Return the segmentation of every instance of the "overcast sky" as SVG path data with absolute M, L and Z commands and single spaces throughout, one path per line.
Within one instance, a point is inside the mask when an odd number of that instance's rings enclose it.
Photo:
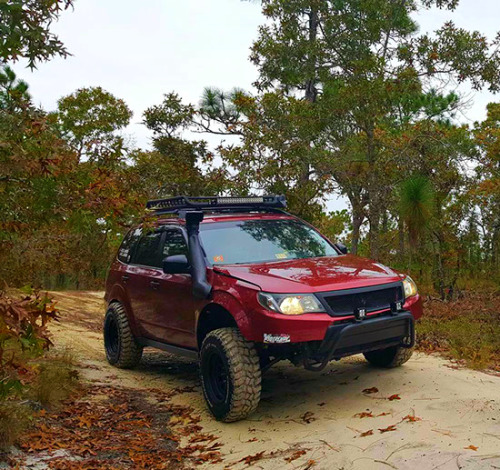
M 149 106 L 160 102 L 164 93 L 176 90 L 186 101 L 197 103 L 204 87 L 216 86 L 226 90 L 236 86 L 249 90 L 256 77 L 255 67 L 248 60 L 249 48 L 256 37 L 259 24 L 263 22 L 259 2 L 234 0 L 91 0 L 75 0 L 74 10 L 67 10 L 52 28 L 74 56 L 64 59 L 56 58 L 40 65 L 31 73 L 22 62 L 13 66 L 18 75 L 29 83 L 35 102 L 48 110 L 55 109 L 57 99 L 81 87 L 100 86 L 125 101 L 134 112 L 132 123 L 127 131 L 138 146 L 148 147 L 150 135 L 141 123 L 142 112 Z M 451 17 L 459 27 L 477 29 L 492 39 L 500 28 L 500 0 L 461 0 L 461 5 L 455 13 L 436 11 L 421 13 L 418 18 L 422 31 L 434 30 Z M 471 121 L 483 119 L 485 105 L 494 98 L 487 92 L 472 94 L 473 104 L 461 119 Z M 462 92 L 470 94 L 465 87 Z

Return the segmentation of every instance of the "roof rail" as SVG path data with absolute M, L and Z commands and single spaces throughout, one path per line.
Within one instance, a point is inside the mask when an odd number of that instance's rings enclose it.
M 272 212 L 286 208 L 286 198 L 282 195 L 268 195 L 264 196 L 235 197 L 217 196 L 203 196 L 197 197 L 179 196 L 170 198 L 153 200 L 148 201 L 145 208 L 158 215 L 168 213 L 178 214 L 190 210 L 204 210 L 216 212 L 230 212 L 234 211 L 243 212 L 259 211 Z

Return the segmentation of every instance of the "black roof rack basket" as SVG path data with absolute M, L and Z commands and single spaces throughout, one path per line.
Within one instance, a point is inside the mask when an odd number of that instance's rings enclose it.
M 282 210 L 286 208 L 286 198 L 282 195 L 267 195 L 265 196 L 231 197 L 221 196 L 202 196 L 196 197 L 180 196 L 163 199 L 151 200 L 147 202 L 146 208 L 156 214 L 175 213 L 179 214 L 181 211 L 198 210 L 202 210 L 218 212 L 231 211 L 241 211 L 245 212 L 256 211 L 272 212 L 278 210 Z

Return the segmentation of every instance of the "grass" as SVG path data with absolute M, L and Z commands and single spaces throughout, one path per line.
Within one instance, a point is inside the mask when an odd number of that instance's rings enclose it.
M 44 409 L 51 409 L 56 407 L 64 400 L 68 398 L 78 385 L 78 375 L 75 369 L 72 357 L 66 350 L 65 352 L 53 353 L 46 356 L 37 363 L 39 371 L 34 381 L 30 385 L 27 395 L 33 401 L 40 404 Z
M 437 351 L 455 359 L 462 361 L 469 367 L 476 369 L 492 369 L 500 372 L 500 294 L 494 292 L 486 293 L 466 294 L 458 300 L 450 302 L 426 301 L 423 317 L 417 323 L 418 347 L 422 350 L 429 352 Z
M 27 405 L 9 400 L 7 401 L 0 402 L 0 451 L 5 450 L 15 443 L 20 435 L 29 427 L 32 417 L 32 410 Z
M 78 376 L 71 355 L 67 352 L 48 353 L 42 358 L 36 360 L 29 363 L 31 371 L 28 375 L 28 380 L 25 381 L 21 394 L 12 396 L 7 399 L 0 401 L 0 451 L 4 451 L 17 442 L 19 438 L 34 420 L 36 410 L 41 408 L 50 410 L 57 409 L 78 387 Z

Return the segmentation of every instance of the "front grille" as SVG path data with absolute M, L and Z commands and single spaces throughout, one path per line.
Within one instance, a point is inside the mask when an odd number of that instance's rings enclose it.
M 331 315 L 337 316 L 352 315 L 356 309 L 363 308 L 368 312 L 391 309 L 391 304 L 404 301 L 402 283 L 399 282 L 390 284 L 353 289 L 321 293 L 319 296 L 328 307 Z

